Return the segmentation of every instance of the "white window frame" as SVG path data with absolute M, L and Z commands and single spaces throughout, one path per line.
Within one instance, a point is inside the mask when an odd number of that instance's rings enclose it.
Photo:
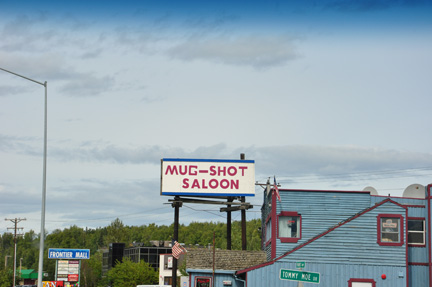
M 426 231 L 425 226 L 426 228 L 425 222 L 425 218 L 409 217 L 408 220 L 408 242 L 409 246 L 421 247 L 425 247 L 426 245 Z M 412 221 L 421 221 L 423 224 L 423 229 L 422 231 L 412 230 L 409 229 L 410 226 L 409 222 Z M 409 235 L 414 233 L 419 234 L 423 234 L 423 242 L 419 243 L 414 243 L 409 241 Z

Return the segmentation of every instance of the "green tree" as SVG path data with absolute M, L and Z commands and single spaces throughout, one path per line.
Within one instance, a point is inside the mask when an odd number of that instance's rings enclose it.
M 111 283 L 113 287 L 128 287 L 148 284 L 146 285 L 158 284 L 158 272 L 153 269 L 149 264 L 143 261 L 139 263 L 134 263 L 128 258 L 124 258 L 123 262 L 119 263 L 113 268 L 108 272 L 108 278 Z
M 102 277 L 102 252 L 98 252 L 90 256 L 90 259 L 86 260 L 82 260 L 81 267 L 81 286 L 86 287 L 94 287 L 98 286 L 98 284 Z
M 5 269 L 1 270 L 0 271 L 0 287 L 9 287 L 12 285 L 13 277 L 13 272 L 11 269 L 3 270 Z
M 126 243 L 127 246 L 130 242 L 129 233 L 129 227 L 125 227 L 122 221 L 118 218 L 116 218 L 107 228 L 107 234 L 105 238 L 105 243 L 107 247 L 110 243 Z

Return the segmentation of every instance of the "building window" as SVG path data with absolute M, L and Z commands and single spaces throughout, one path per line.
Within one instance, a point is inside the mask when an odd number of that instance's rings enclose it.
M 348 282 L 348 287 L 376 287 L 376 282 L 372 279 L 367 279 L 351 278 Z
M 411 246 L 425 246 L 425 219 L 423 218 L 408 218 L 408 244 Z
M 378 241 L 377 239 L 379 245 L 388 246 L 403 246 L 403 218 L 401 215 L 389 214 L 382 214 L 378 216 L 378 224 L 377 233 Z
M 211 284 L 211 278 L 209 277 L 196 277 L 195 280 L 195 287 L 209 287 L 213 286 Z
M 284 243 L 296 243 L 301 237 L 301 216 L 296 212 L 281 212 L 278 216 L 278 238 Z
M 271 239 L 272 231 L 271 226 L 272 226 L 271 222 L 271 218 L 268 218 L 266 223 L 265 232 L 265 242 L 269 242 Z

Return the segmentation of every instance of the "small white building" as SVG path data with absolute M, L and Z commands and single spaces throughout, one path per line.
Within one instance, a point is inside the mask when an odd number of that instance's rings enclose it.
M 159 260 L 159 285 L 167 285 L 171 286 L 172 284 L 172 276 L 173 258 L 172 254 L 161 254 Z M 179 279 L 181 275 L 181 274 L 177 269 L 177 275 Z M 178 264 L 182 263 L 181 262 L 180 260 Z

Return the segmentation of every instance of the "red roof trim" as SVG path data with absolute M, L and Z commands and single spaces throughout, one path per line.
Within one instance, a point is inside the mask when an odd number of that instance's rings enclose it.
M 388 202 L 395 204 L 405 209 L 405 213 L 408 208 L 388 198 L 376 204 L 373 206 L 368 208 L 344 221 L 340 222 L 326 231 L 301 244 L 289 251 L 279 257 L 265 263 L 255 266 L 250 267 L 236 272 L 236 275 L 240 274 L 264 267 L 270 265 L 296 251 L 324 236 L 336 229 L 357 218 L 363 215 Z
M 428 263 L 414 262 L 409 262 L 408 264 L 411 266 L 426 266 L 430 265 Z
M 396 198 L 411 199 L 421 200 L 425 200 L 425 198 L 410 197 L 398 196 L 391 196 L 392 198 Z M 390 196 L 384 195 L 372 195 L 370 196 L 379 197 L 388 197 Z
M 426 206 L 424 205 L 413 205 L 405 204 L 404 206 L 412 208 L 426 208 Z
M 321 190 L 303 189 L 279 189 L 279 191 L 300 192 L 306 192 L 304 191 L 311 192 L 319 192 L 332 193 L 336 192 L 337 193 L 359 193 L 370 194 L 370 191 L 358 191 L 340 190 Z

